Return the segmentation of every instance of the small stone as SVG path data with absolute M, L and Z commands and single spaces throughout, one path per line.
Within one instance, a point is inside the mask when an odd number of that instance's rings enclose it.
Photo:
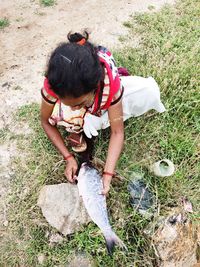
M 50 244 L 55 243 L 62 243 L 64 239 L 61 235 L 57 234 L 52 234 L 49 239 Z
M 50 234 L 49 230 L 48 232 L 47 230 L 45 233 L 45 238 L 49 238 Z
M 188 212 L 192 213 L 193 211 L 192 203 L 185 197 L 182 198 L 182 203 L 185 211 Z
M 46 256 L 43 254 L 39 254 L 37 258 L 38 258 L 38 262 L 39 264 L 43 264 L 46 259 Z
M 9 223 L 8 220 L 5 220 L 3 223 L 4 226 L 7 227 Z
M 9 85 L 8 81 L 7 83 L 6 81 L 3 85 L 2 83 L 2 87 L 5 87 Z

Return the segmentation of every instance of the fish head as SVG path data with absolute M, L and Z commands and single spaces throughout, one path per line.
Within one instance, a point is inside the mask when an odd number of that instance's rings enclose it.
M 91 166 L 87 163 L 86 162 L 82 163 L 82 164 L 79 171 L 78 175 L 78 179 L 81 179 L 81 177 L 85 176 L 87 172 L 91 169 Z
M 93 176 L 94 177 L 98 175 L 99 173 L 97 169 L 89 163 L 85 162 L 83 163 L 82 164 L 79 171 L 77 179 L 80 181 L 81 179 L 89 176 Z

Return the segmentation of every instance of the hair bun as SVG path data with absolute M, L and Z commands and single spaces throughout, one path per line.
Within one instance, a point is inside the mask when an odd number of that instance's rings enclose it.
M 70 43 L 76 43 L 80 41 L 84 38 L 85 38 L 86 42 L 89 38 L 89 33 L 85 30 L 83 33 L 83 34 L 75 32 L 76 33 L 73 33 L 70 31 L 67 36 L 68 39 Z

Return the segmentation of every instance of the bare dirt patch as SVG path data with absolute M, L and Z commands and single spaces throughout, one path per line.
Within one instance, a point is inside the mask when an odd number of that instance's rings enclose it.
M 40 96 L 39 88 L 42 86 L 43 76 L 47 56 L 57 43 L 66 40 L 66 34 L 71 30 L 75 30 L 79 31 L 84 28 L 90 28 L 92 41 L 111 47 L 117 47 L 120 43 L 118 39 L 121 35 L 127 34 L 126 28 L 122 26 L 123 22 L 128 19 L 130 15 L 136 12 L 147 11 L 149 6 L 154 6 L 156 11 L 160 7 L 165 3 L 171 3 L 175 1 L 171 0 L 147 0 L 141 1 L 137 0 L 121 1 L 96 1 L 92 0 L 82 1 L 57 1 L 56 5 L 52 7 L 43 7 L 39 5 L 39 1 L 13 0 L 1 2 L 1 8 L 0 17 L 4 17 L 8 18 L 11 25 L 0 32 L 0 43 L 1 47 L 0 58 L 0 76 L 2 89 L 0 95 L 0 115 L 6 117 L 10 115 L 11 111 L 22 105 L 32 102 L 40 102 Z M 4 112 L 8 108 L 10 112 Z

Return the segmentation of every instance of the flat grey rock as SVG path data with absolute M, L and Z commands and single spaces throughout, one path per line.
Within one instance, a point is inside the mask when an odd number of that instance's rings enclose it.
M 50 225 L 56 228 L 60 232 L 64 235 L 68 235 L 73 233 L 81 229 L 82 225 L 90 222 L 91 220 L 87 212 L 79 195 L 77 185 L 66 183 L 60 183 L 62 184 L 51 185 L 47 185 L 42 188 L 40 192 L 38 201 L 38 205 L 41 209 L 44 216 Z

